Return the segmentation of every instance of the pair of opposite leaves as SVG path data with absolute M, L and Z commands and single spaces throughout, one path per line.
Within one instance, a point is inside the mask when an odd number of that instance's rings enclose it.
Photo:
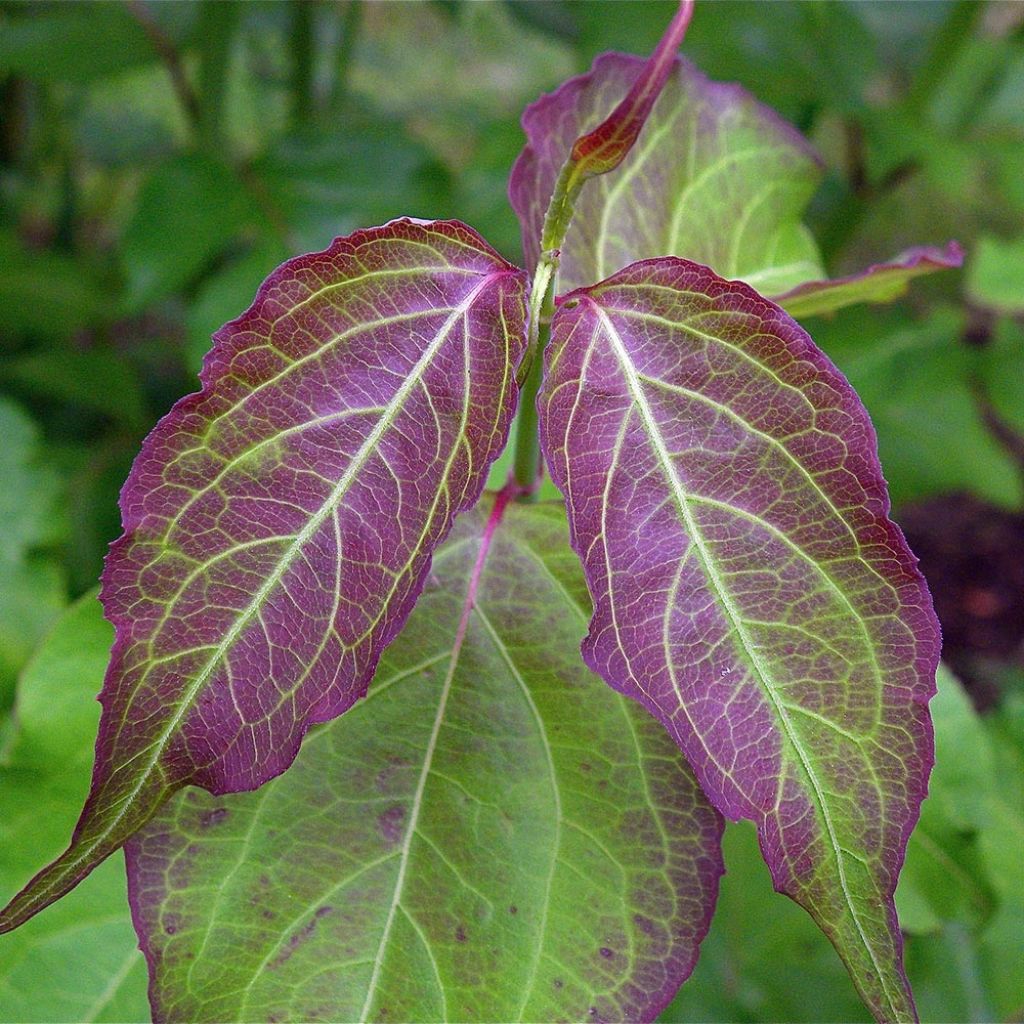
M 703 265 L 660 254 L 681 251 L 727 275 L 747 278 L 799 314 L 895 295 L 914 274 L 958 261 L 958 251 L 917 250 L 854 278 L 825 283 L 800 215 L 819 175 L 814 157 L 794 131 L 734 87 L 714 85 L 678 59 L 639 143 L 616 174 L 587 184 L 561 250 L 563 293 L 554 316 L 539 403 L 545 461 L 563 493 L 594 609 L 583 653 L 589 667 L 662 720 L 719 812 L 755 821 L 776 886 L 804 904 L 836 945 L 869 1007 L 882 1020 L 913 1017 L 891 895 L 931 765 L 928 712 L 940 640 L 928 595 L 889 510 L 869 419 L 849 386 L 780 306 Z M 289 261 L 266 280 L 250 310 L 220 331 L 202 372 L 203 392 L 182 400 L 148 438 L 121 495 L 125 530 L 104 569 L 103 604 L 118 633 L 105 687 L 93 785 L 70 849 L 14 899 L 1 920 L 7 930 L 54 900 L 141 829 L 177 789 L 193 783 L 219 794 L 255 788 L 289 767 L 309 726 L 338 716 L 365 694 L 382 653 L 404 625 L 456 515 L 475 504 L 508 434 L 527 337 L 527 278 L 463 224 L 400 221 L 338 240 L 327 251 Z M 601 969 L 540 982 L 540 960 L 511 1014 L 651 1018 L 690 971 L 713 904 L 719 871 L 716 817 L 677 764 L 674 786 L 647 828 L 676 835 L 677 859 L 658 849 L 662 901 L 640 885 L 633 909 L 594 952 Z M 528 254 L 537 251 L 544 211 L 565 152 L 650 66 L 609 54 L 525 114 L 528 144 L 509 182 Z M 480 623 L 496 532 L 513 545 L 530 533 L 532 512 L 504 514 L 505 497 L 469 530 L 476 552 L 444 586 L 461 592 L 440 709 L 457 683 L 466 640 Z M 133 842 L 131 857 L 136 922 L 168 943 L 179 927 L 160 927 L 180 851 L 166 823 Z M 361 1015 L 411 1015 L 387 1005 L 381 941 Z M 395 827 L 407 855 L 423 795 L 423 773 Z M 639 762 L 665 759 L 654 736 L 640 728 Z M 507 653 L 518 621 L 513 613 L 489 638 Z M 529 568 L 506 556 L 508 592 Z M 443 716 L 424 739 L 433 757 Z M 397 888 L 384 931 L 397 927 Z M 565 571 L 549 574 L 568 593 Z

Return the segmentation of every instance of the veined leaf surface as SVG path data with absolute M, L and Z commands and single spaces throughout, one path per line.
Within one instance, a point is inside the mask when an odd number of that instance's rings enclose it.
M 725 276 L 742 278 L 769 294 L 824 275 L 814 241 L 799 220 L 822 175 L 817 156 L 799 133 L 737 86 L 711 82 L 687 61 L 678 57 L 636 144 L 614 173 L 589 181 L 576 202 L 576 212 L 561 249 L 559 289 L 563 291 L 595 283 L 638 259 L 675 254 L 707 264 Z M 617 53 L 600 54 L 589 73 L 573 78 L 526 109 L 522 124 L 528 140 L 510 176 L 509 197 L 521 221 L 525 259 L 531 269 L 536 261 L 544 215 L 559 172 L 576 139 L 593 128 L 622 99 L 646 64 L 641 58 Z
M 821 178 L 820 159 L 793 127 L 736 85 L 712 82 L 683 58 L 678 58 L 637 142 L 614 173 L 588 183 L 576 203 L 576 213 L 561 250 L 559 289 L 563 292 L 598 282 L 636 260 L 674 255 L 706 264 L 725 277 L 742 279 L 798 317 L 829 312 L 857 302 L 887 302 L 903 294 L 912 277 L 961 264 L 962 254 L 954 242 L 945 248 L 919 247 L 847 277 L 827 280 L 815 243 L 800 219 Z M 631 89 L 648 66 L 640 57 L 607 52 L 596 59 L 589 73 L 572 79 L 528 107 L 522 119 L 527 142 L 512 172 L 508 194 L 520 220 L 527 263 L 532 269 L 538 255 L 544 214 L 560 170 L 577 137 L 589 131 Z
M 256 793 L 216 798 L 192 789 L 178 796 L 127 845 L 130 891 L 135 920 L 152 972 L 151 993 L 156 1020 L 436 1020 L 451 1021 L 652 1020 L 689 973 L 708 925 L 721 871 L 721 824 L 665 730 L 638 706 L 609 690 L 583 666 L 577 649 L 591 608 L 577 560 L 568 546 L 561 506 L 505 506 L 503 493 L 492 508 L 467 514 L 435 557 L 428 586 L 401 636 L 384 654 L 367 700 L 309 738 L 291 770 Z
M 634 697 L 665 723 L 689 759 L 706 793 L 727 817 L 754 819 L 775 884 L 809 910 L 842 955 L 863 998 L 880 1020 L 906 1020 L 915 1014 L 901 965 L 901 940 L 891 897 L 932 764 L 932 734 L 927 710 L 941 643 L 930 597 L 899 529 L 887 519 L 888 502 L 869 419 L 851 388 L 791 317 L 741 283 L 724 281 L 705 267 L 670 257 L 636 264 L 597 286 L 565 296 L 556 312 L 540 404 L 542 441 L 553 477 L 566 496 L 574 545 L 583 562 L 596 609 L 583 650 L 585 661 L 614 687 Z
M 943 248 L 927 246 L 912 248 L 882 263 L 872 265 L 860 272 L 839 278 L 807 281 L 779 295 L 773 299 L 794 317 L 804 317 L 832 312 L 846 306 L 862 302 L 882 303 L 891 301 L 905 294 L 912 279 L 935 271 L 960 267 L 963 261 L 963 253 L 957 242 L 950 242 Z
M 447 532 L 456 513 L 475 502 L 506 437 L 516 397 L 514 373 L 525 343 L 525 278 L 463 224 L 397 222 L 337 240 L 327 251 L 290 260 L 267 279 L 247 313 L 221 330 L 202 373 L 203 391 L 180 401 L 146 441 L 121 495 L 125 531 L 105 564 L 102 598 L 118 635 L 104 686 L 93 785 L 69 851 L 38 875 L 1 915 L 0 929 L 8 930 L 68 890 L 142 825 L 175 790 L 190 782 L 216 792 L 253 789 L 289 766 L 309 725 L 334 718 L 364 694 L 383 647 L 397 634 L 422 587 L 432 550 Z

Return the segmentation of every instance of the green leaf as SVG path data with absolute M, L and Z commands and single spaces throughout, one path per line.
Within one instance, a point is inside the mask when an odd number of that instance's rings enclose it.
M 143 186 L 134 215 L 126 231 L 121 250 L 127 282 L 127 293 L 124 300 L 126 312 L 135 312 L 189 284 L 215 256 L 226 248 L 242 228 L 259 221 L 255 207 L 234 172 L 225 164 L 200 154 L 190 154 L 173 158 L 156 169 Z
M 1011 460 L 986 428 L 970 387 L 976 355 L 960 341 L 965 321 L 958 310 L 939 307 L 922 320 L 910 321 L 896 314 L 865 308 L 850 311 L 834 321 L 819 320 L 813 329 L 819 344 L 845 373 L 867 407 L 879 439 L 879 449 L 893 500 L 896 504 L 956 490 L 968 490 L 999 505 L 1016 506 L 1024 497 L 1019 473 Z
M 11 232 L 0 229 L 0 305 L 4 312 L 0 334 L 37 334 L 47 337 L 65 338 L 80 328 L 99 324 L 110 318 L 111 298 L 88 267 L 67 256 L 43 250 L 30 250 Z
M 10 381 L 33 393 L 64 403 L 97 412 L 136 428 L 146 423 L 146 414 L 140 381 L 132 365 L 121 355 L 110 349 L 98 348 L 85 351 L 69 348 L 54 348 L 11 360 L 0 371 Z
M 930 706 L 935 732 L 936 764 L 929 782 L 929 793 L 908 846 L 906 862 L 896 897 L 905 931 L 936 931 L 944 921 L 958 921 L 977 928 L 993 913 L 994 895 L 987 877 L 977 836 L 989 821 L 989 802 L 995 782 L 994 764 L 985 731 L 964 690 L 948 670 L 941 666 L 937 677 L 938 691 Z M 906 918 L 902 912 L 907 905 L 917 917 Z
M 991 308 L 999 312 L 1011 314 L 1024 312 L 1024 234 L 1008 241 L 989 235 L 981 235 L 968 264 L 966 285 L 968 296 L 979 305 Z
M 665 1024 L 691 1024 L 695 1021 L 809 1021 L 845 1024 L 870 1020 L 846 972 L 827 940 L 807 915 L 791 901 L 772 891 L 771 877 L 759 850 L 755 830 L 746 822 L 727 824 L 723 838 L 723 851 L 726 869 L 715 914 L 694 973 L 659 1019 Z
M 720 824 L 665 731 L 635 704 L 610 691 L 581 664 L 578 651 L 590 605 L 558 506 L 504 506 L 507 492 L 488 510 L 467 513 L 435 558 L 430 582 L 405 630 L 384 656 L 368 698 L 308 740 L 291 770 L 255 794 L 216 799 L 192 790 L 178 796 L 127 848 L 132 901 L 153 974 L 154 1013 L 171 1020 L 648 1020 L 666 1003 L 691 968 L 718 889 Z
M 0 72 L 17 74 L 43 80 L 81 83 L 156 59 L 156 53 L 142 26 L 132 15 L 129 5 L 100 2 L 90 2 L 54 6 L 14 5 L 14 13 L 9 6 L 0 19 Z
M 34 423 L 18 406 L 4 398 L 0 398 L 0 533 L 0 708 L 7 704 L 16 674 L 43 633 L 63 607 L 66 600 L 63 576 L 58 566 L 38 551 L 60 538 L 64 525 L 57 506 L 59 479 L 43 461 L 39 433 Z
M 114 631 L 104 620 L 94 593 L 89 595 L 67 610 L 26 669 L 19 684 L 13 735 L 0 754 L 0 899 L 7 900 L 47 860 L 61 851 L 88 787 L 93 743 L 100 706 L 93 699 L 101 684 Z M 145 967 L 131 927 L 123 866 L 115 859 L 106 863 L 61 906 L 0 941 L 0 1004 L 4 1021 L 120 1021 L 144 1019 L 147 1015 Z

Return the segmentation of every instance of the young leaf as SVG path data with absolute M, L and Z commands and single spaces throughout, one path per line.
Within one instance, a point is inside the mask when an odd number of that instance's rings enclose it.
M 859 273 L 833 279 L 807 281 L 775 297 L 775 301 L 794 317 L 803 317 L 831 312 L 852 304 L 863 302 L 880 303 L 891 301 L 905 294 L 912 278 L 939 270 L 960 267 L 963 261 L 963 251 L 956 242 L 949 242 L 945 248 L 929 247 L 915 247 L 885 262 L 872 265 Z
M 886 302 L 901 295 L 912 277 L 961 264 L 960 247 L 914 249 L 852 276 L 827 281 L 815 243 L 800 219 L 821 178 L 820 158 L 796 130 L 738 86 L 712 82 L 681 57 L 676 59 L 642 136 L 615 174 L 590 183 L 575 202 L 575 215 L 561 248 L 560 288 L 562 292 L 597 282 L 637 259 L 676 255 L 706 264 L 727 278 L 740 278 L 800 316 L 828 312 L 856 302 Z M 589 73 L 570 80 L 526 109 L 522 124 L 528 140 L 510 175 L 509 197 L 520 219 L 527 262 L 537 259 L 545 211 L 566 155 L 584 140 L 575 141 L 632 84 L 643 80 L 650 64 L 632 56 L 608 52 L 598 57 Z
M 127 847 L 131 901 L 150 967 L 156 1020 L 652 1020 L 690 971 L 709 921 L 720 877 L 720 823 L 664 729 L 636 705 L 613 693 L 587 671 L 577 654 L 590 606 L 577 561 L 566 542 L 564 513 L 557 506 L 503 506 L 508 493 L 499 496 L 490 517 L 482 509 L 465 516 L 434 560 L 430 583 L 402 634 L 384 654 L 368 699 L 308 739 L 292 769 L 257 793 L 217 799 L 190 789 L 168 805 Z
M 396 635 L 423 586 L 433 548 L 445 536 L 456 513 L 474 503 L 506 436 L 515 405 L 514 373 L 525 343 L 525 278 L 461 223 L 418 224 L 405 220 L 336 240 L 327 251 L 294 259 L 270 275 L 249 311 L 220 331 L 202 372 L 203 392 L 183 399 L 149 436 L 121 495 L 125 535 L 114 545 L 104 572 L 103 601 L 118 634 L 104 689 L 93 785 L 69 850 L 33 880 L 0 916 L 0 930 L 9 930 L 67 891 L 141 826 L 175 790 L 190 782 L 218 792 L 255 788 L 290 765 L 308 725 L 338 716 L 364 694 L 383 647 Z
M 928 707 L 939 651 L 939 633 L 927 589 L 898 528 L 887 519 L 888 503 L 869 419 L 850 387 L 788 315 L 743 284 L 723 280 L 697 263 L 666 258 L 633 265 L 602 284 L 564 297 L 555 316 L 541 403 L 542 441 L 553 477 L 566 496 L 575 548 L 583 560 L 595 607 L 583 657 L 612 686 L 634 697 L 664 722 L 684 750 L 711 800 L 727 817 L 754 819 L 776 886 L 806 907 L 833 941 L 866 1002 L 880 1020 L 909 1020 L 915 1013 L 901 965 L 901 941 L 892 898 L 909 833 L 916 820 L 933 757 Z
M 818 158 L 798 132 L 736 85 L 714 84 L 683 58 L 677 58 L 640 139 L 615 173 L 590 181 L 577 199 L 574 217 L 561 248 L 560 290 L 593 284 L 637 259 L 676 254 L 708 264 L 727 277 L 742 277 L 762 291 L 779 291 L 824 275 L 815 244 L 799 219 L 821 176 Z M 645 66 L 642 58 L 609 52 L 598 57 L 589 73 L 570 80 L 526 109 L 522 121 L 528 142 L 513 168 L 509 184 L 510 200 L 521 222 L 524 251 L 530 270 L 536 258 L 545 211 L 562 165 L 578 136 L 587 131 L 630 87 Z

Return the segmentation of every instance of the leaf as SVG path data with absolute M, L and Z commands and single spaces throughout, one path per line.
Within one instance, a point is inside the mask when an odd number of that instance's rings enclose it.
M 607 689 L 585 669 L 577 654 L 590 606 L 559 506 L 508 506 L 505 491 L 492 508 L 467 515 L 435 558 L 430 583 L 402 635 L 385 653 L 368 699 L 308 739 L 292 770 L 257 793 L 215 799 L 190 789 L 168 805 L 127 847 L 134 916 L 152 971 L 156 1020 L 605 1020 L 651 1021 L 691 970 L 708 925 L 721 871 L 719 844 L 722 825 L 664 730 L 638 707 Z
M 987 738 L 982 724 L 959 683 L 944 666 L 939 666 L 937 693 L 930 706 L 935 732 L 936 763 L 930 779 L 928 796 L 922 806 L 921 818 L 910 838 L 897 896 L 904 931 L 933 931 L 944 921 L 957 921 L 974 927 L 984 922 L 993 910 L 993 891 L 981 860 L 977 834 L 987 825 L 989 795 L 994 791 L 996 776 Z M 929 913 L 931 927 L 917 928 L 901 911 L 907 901 L 920 910 L 922 903 Z
M 19 681 L 14 737 L 0 752 L 0 900 L 16 892 L 39 866 L 62 849 L 89 785 L 89 769 L 99 707 L 93 697 L 101 685 L 114 632 L 104 620 L 94 593 L 69 608 L 34 655 Z M 0 942 L 0 1004 L 4 1021 L 140 1021 L 147 1016 L 145 967 L 131 926 L 123 867 L 114 859 L 105 864 L 63 904 Z
M 254 164 L 254 169 L 300 245 L 318 246 L 341 230 L 354 230 L 363 224 L 387 221 L 405 211 L 450 208 L 451 183 L 445 170 L 421 143 L 410 137 L 402 123 L 381 121 L 378 116 L 364 124 L 349 118 L 344 133 L 325 133 L 322 129 L 297 133 L 277 140 L 273 147 Z M 387 188 L 380 187 L 386 178 Z
M 863 998 L 879 1019 L 911 1019 L 915 1011 L 900 963 L 901 940 L 891 897 L 933 760 L 928 708 L 939 651 L 939 631 L 927 590 L 898 528 L 886 518 L 888 504 L 869 420 L 852 390 L 791 318 L 743 284 L 725 281 L 698 264 L 667 257 L 634 265 L 607 281 L 563 298 L 556 313 L 540 405 L 542 445 L 554 480 L 566 496 L 574 546 L 583 562 L 595 606 L 583 658 L 611 685 L 635 698 L 665 723 L 689 759 L 707 795 L 727 817 L 753 819 L 776 886 L 809 910 L 842 955 Z
M 64 338 L 81 328 L 101 324 L 110 317 L 111 299 L 92 270 L 80 261 L 51 251 L 30 249 L 12 232 L 0 228 L 0 262 L 4 266 L 0 278 L 0 299 L 4 312 L 2 335 L 38 334 L 47 337 Z
M 49 8 L 24 8 L 14 16 L 6 10 L 0 21 L 0 72 L 28 76 L 38 80 L 54 82 L 87 83 L 97 78 L 155 60 L 157 55 L 141 25 L 134 19 L 127 5 L 92 2 Z
M 659 1020 L 667 1022 L 809 1021 L 848 1024 L 870 1019 L 831 946 L 812 921 L 796 904 L 771 890 L 771 880 L 760 853 L 755 830 L 748 822 L 728 823 L 723 838 L 725 871 L 710 931 L 703 942 L 698 966 Z
M 909 320 L 893 311 L 864 307 L 816 324 L 815 338 L 822 349 L 834 360 L 864 401 L 878 435 L 880 451 L 893 501 L 899 505 L 908 501 L 965 489 L 998 504 L 1014 508 L 1024 498 L 1019 471 L 985 425 L 971 383 L 978 372 L 977 353 L 960 341 L 967 325 L 961 309 L 938 307 L 919 320 Z M 980 354 L 987 363 L 988 353 Z
M 174 157 L 154 170 L 142 188 L 137 208 L 124 236 L 122 254 L 127 282 L 127 293 L 124 300 L 126 312 L 137 312 L 188 284 L 226 247 L 242 228 L 262 220 L 234 172 L 225 164 L 199 153 Z
M 863 302 L 880 303 L 892 301 L 906 293 L 909 283 L 913 278 L 938 270 L 960 267 L 963 260 L 963 253 L 957 242 L 951 242 L 943 249 L 932 247 L 915 247 L 883 263 L 872 265 L 858 273 L 838 278 L 805 282 L 775 297 L 775 301 L 793 316 L 799 318 L 833 312 L 850 305 Z
M 826 280 L 816 245 L 800 219 L 821 178 L 821 159 L 793 127 L 736 85 L 712 82 L 685 60 L 678 58 L 641 136 L 615 175 L 590 183 L 576 202 L 575 215 L 561 248 L 560 291 L 593 284 L 636 260 L 674 254 L 708 265 L 724 277 L 742 279 L 799 317 L 826 312 L 857 302 L 888 302 L 902 294 L 913 277 L 961 264 L 962 254 L 955 242 L 942 249 L 921 246 L 848 277 Z M 540 250 L 543 219 L 566 154 L 580 146 L 577 140 L 625 91 L 645 81 L 643 60 L 622 53 L 600 54 L 587 74 L 574 78 L 528 107 L 522 119 L 527 142 L 514 167 L 509 182 L 510 200 L 520 220 L 527 263 L 532 269 Z
M 136 427 L 147 422 L 141 385 L 134 367 L 120 354 L 109 348 L 96 347 L 85 351 L 72 348 L 53 348 L 12 359 L 0 371 L 7 379 L 20 385 L 28 391 L 61 402 L 93 411 Z
M 741 277 L 763 292 L 781 291 L 824 274 L 813 240 L 799 218 L 817 186 L 821 171 L 818 158 L 798 132 L 738 87 L 712 82 L 679 57 L 638 142 L 615 174 L 591 181 L 581 193 L 561 251 L 560 290 L 565 291 L 596 282 L 637 259 L 676 254 L 707 264 L 726 277 Z M 631 86 L 645 64 L 641 58 L 611 52 L 597 56 L 590 73 L 571 79 L 527 108 L 522 119 L 528 142 L 510 174 L 509 196 L 522 225 L 524 254 L 531 270 L 537 258 L 544 215 L 560 169 L 576 138 L 595 125 Z
M 0 396 L 0 478 L 3 482 L 0 492 L 0 709 L 8 705 L 17 674 L 38 641 L 66 603 L 65 582 L 59 567 L 39 550 L 59 539 L 65 524 L 58 508 L 59 479 L 45 460 L 38 429 L 33 421 L 14 403 Z
M 593 129 L 577 138 L 569 154 L 575 173 L 582 179 L 607 173 L 617 167 L 633 147 L 673 69 L 675 54 L 684 37 L 693 13 L 693 0 L 682 0 L 673 18 L 641 72 L 634 80 L 626 95 L 609 115 Z
M 515 405 L 514 372 L 525 343 L 525 278 L 456 221 L 424 224 L 402 221 L 337 240 L 329 250 L 288 261 L 266 280 L 249 311 L 220 331 L 202 372 L 203 392 L 181 400 L 147 439 L 121 494 L 125 534 L 111 550 L 104 572 L 103 602 L 118 636 L 104 688 L 93 786 L 69 850 L 31 883 L 0 916 L 0 929 L 7 931 L 67 891 L 139 828 L 175 790 L 191 782 L 217 792 L 255 788 L 289 766 L 309 725 L 330 720 L 364 694 L 383 647 L 396 635 L 423 585 L 433 547 L 445 536 L 456 513 L 474 503 L 505 438 Z
M 989 235 L 982 235 L 968 268 L 966 285 L 968 294 L 975 303 L 1008 314 L 1019 314 L 1024 312 L 1024 233 L 1014 239 L 1005 241 Z

